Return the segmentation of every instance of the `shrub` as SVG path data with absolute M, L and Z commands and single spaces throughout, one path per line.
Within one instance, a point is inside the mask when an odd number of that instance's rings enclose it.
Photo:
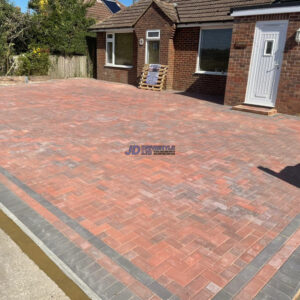
M 86 55 L 87 49 L 86 37 L 88 34 L 88 28 L 95 23 L 95 20 L 87 17 L 87 10 L 94 5 L 95 0 L 29 0 L 29 6 L 33 11 L 32 15 L 33 21 L 33 42 L 39 45 L 46 45 L 49 47 L 52 54 L 67 56 L 78 55 Z
M 13 56 L 28 50 L 27 46 L 30 40 L 32 21 L 31 23 L 32 18 L 29 13 L 24 14 L 17 8 L 8 0 L 0 0 L 0 74 L 7 75 L 13 70 L 12 66 L 13 60 Z
M 50 52 L 46 49 L 40 48 L 32 48 L 31 51 L 24 54 L 19 57 L 18 62 L 17 75 L 21 76 L 25 75 L 29 76 L 30 75 L 48 75 L 48 71 L 50 66 L 49 53 Z

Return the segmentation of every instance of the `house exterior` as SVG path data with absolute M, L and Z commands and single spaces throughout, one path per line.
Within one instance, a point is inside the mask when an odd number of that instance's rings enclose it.
M 177 90 L 224 96 L 224 103 L 230 105 L 245 104 L 267 107 L 274 107 L 280 112 L 292 114 L 300 114 L 300 45 L 297 41 L 297 32 L 300 28 L 300 1 L 286 0 L 277 1 L 271 0 L 141 0 L 90 28 L 97 33 L 97 75 L 98 79 L 137 85 L 145 63 L 164 64 L 169 66 L 167 81 L 167 88 Z
M 117 0 L 95 0 L 95 2 L 92 6 L 87 9 L 87 17 L 94 19 L 96 22 L 100 22 L 105 20 L 109 18 L 114 14 L 120 11 L 122 9 L 126 7 Z M 97 42 L 96 37 L 92 36 L 87 36 L 87 41 L 89 56 L 93 66 L 93 78 L 97 78 L 97 49 L 96 51 Z M 84 0 L 87 1 L 89 0 Z

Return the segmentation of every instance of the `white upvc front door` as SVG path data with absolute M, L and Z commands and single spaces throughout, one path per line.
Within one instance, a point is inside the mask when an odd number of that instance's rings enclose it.
M 278 21 L 265 21 L 257 22 L 255 32 L 252 54 L 248 78 L 248 82 L 245 103 L 250 104 L 269 107 L 275 107 L 276 100 L 282 62 L 288 24 L 288 21 L 284 20 Z

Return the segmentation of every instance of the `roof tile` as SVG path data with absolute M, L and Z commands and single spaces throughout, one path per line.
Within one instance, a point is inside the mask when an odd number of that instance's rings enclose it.
M 154 2 L 158 5 L 165 14 L 175 23 L 189 23 L 200 22 L 223 21 L 228 21 L 233 19 L 229 14 L 231 8 L 250 6 L 257 5 L 270 4 L 274 2 L 274 0 L 139 0 L 139 1 L 115 14 L 109 18 L 92 26 L 91 29 L 99 29 L 122 28 L 133 27 L 139 19 L 150 6 Z M 177 3 L 177 8 L 175 8 L 174 3 Z

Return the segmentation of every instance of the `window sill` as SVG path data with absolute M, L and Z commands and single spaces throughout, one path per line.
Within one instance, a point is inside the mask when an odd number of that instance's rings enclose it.
M 133 68 L 133 66 L 123 65 L 115 65 L 105 64 L 104 67 L 115 68 L 131 69 Z
M 223 76 L 227 76 L 228 73 L 226 72 L 222 73 L 224 72 L 218 72 L 202 71 L 197 71 L 193 74 L 198 75 L 202 74 L 207 75 L 214 75 Z

